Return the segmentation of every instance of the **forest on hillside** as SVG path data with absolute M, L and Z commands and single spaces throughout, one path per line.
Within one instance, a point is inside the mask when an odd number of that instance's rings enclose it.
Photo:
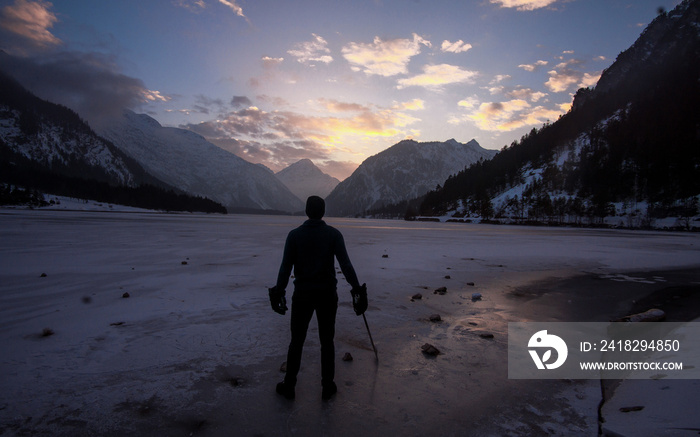
M 662 14 L 648 33 L 655 37 L 661 25 L 672 29 L 664 37 L 653 41 L 654 52 L 645 32 L 632 48 L 620 54 L 611 68 L 603 74 L 597 88 L 582 88 L 576 93 L 572 109 L 555 122 L 535 129 L 504 148 L 491 160 L 478 162 L 450 178 L 420 199 L 405 204 L 408 214 L 437 216 L 455 210 L 457 217 L 471 215 L 486 219 L 507 217 L 514 220 L 556 223 L 602 222 L 604 217 L 617 214 L 613 204 L 623 205 L 623 213 L 642 215 L 641 225 L 655 218 L 673 216 L 687 219 L 698 214 L 698 197 L 700 193 L 700 113 L 697 109 L 697 99 L 700 94 L 700 47 L 695 27 L 673 22 Z M 509 196 L 503 195 L 515 187 L 521 187 Z
M 138 163 L 107 141 L 97 136 L 87 124 L 72 109 L 37 98 L 13 79 L 0 72 L 0 120 L 4 120 L 3 127 L 9 129 L 16 125 L 19 131 L 0 139 L 0 205 L 15 205 L 42 206 L 43 193 L 151 209 L 174 211 L 192 211 L 226 213 L 226 208 L 211 200 L 178 192 L 147 173 Z M 133 178 L 128 184 L 115 178 L 114 172 L 101 166 L 88 163 L 82 153 L 97 143 L 104 144 L 111 155 L 124 164 Z M 27 145 L 44 143 L 48 138 L 62 147 L 63 159 L 46 156 L 34 156 L 19 152 Z

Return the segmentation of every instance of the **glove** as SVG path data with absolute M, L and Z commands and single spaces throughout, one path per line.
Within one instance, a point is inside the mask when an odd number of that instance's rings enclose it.
M 363 286 L 354 287 L 351 291 L 353 299 L 353 308 L 357 316 L 364 314 L 368 307 L 367 290 L 366 284 L 361 285 Z
M 277 286 L 268 289 L 271 306 L 274 311 L 284 316 L 288 308 L 286 304 L 285 290 L 279 290 Z

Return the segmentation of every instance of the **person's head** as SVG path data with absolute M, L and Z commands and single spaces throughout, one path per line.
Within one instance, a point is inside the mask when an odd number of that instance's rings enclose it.
M 309 219 L 320 219 L 324 216 L 325 212 L 325 201 L 321 197 L 317 196 L 311 196 L 307 199 L 305 212 Z

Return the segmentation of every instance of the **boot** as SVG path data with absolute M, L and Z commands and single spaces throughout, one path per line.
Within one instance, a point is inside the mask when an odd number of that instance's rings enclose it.
M 276 388 L 276 392 L 284 397 L 289 400 L 293 400 L 295 397 L 295 389 L 294 387 L 289 385 L 284 382 L 281 382 L 277 384 Z
M 337 387 L 335 383 L 331 382 L 323 385 L 322 394 L 322 399 L 325 401 L 329 400 L 334 395 L 337 393 Z

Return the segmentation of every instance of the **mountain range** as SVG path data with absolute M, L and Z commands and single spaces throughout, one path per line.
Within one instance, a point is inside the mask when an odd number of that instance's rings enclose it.
M 481 160 L 487 160 L 493 157 L 496 152 L 482 148 L 475 139 L 464 144 L 452 139 L 444 142 L 419 142 L 412 140 L 404 140 L 377 154 L 368 158 L 345 180 L 340 183 L 326 198 L 328 215 L 344 216 L 364 214 L 368 210 L 379 208 L 385 205 L 396 203 L 422 195 L 444 182 L 448 177 Z
M 156 120 L 145 114 L 139 114 L 125 110 L 122 119 L 97 127 L 97 132 L 141 164 L 148 172 L 163 181 L 193 195 L 205 196 L 224 205 L 229 212 L 259 210 L 272 210 L 290 212 L 303 211 L 303 204 L 287 187 L 268 171 L 214 145 L 201 136 L 188 130 L 161 126 Z
M 312 193 L 326 197 L 328 215 L 347 216 L 411 207 L 426 215 L 478 216 L 484 218 L 567 220 L 593 219 L 618 214 L 631 223 L 642 216 L 696 215 L 700 188 L 700 112 L 696 110 L 700 89 L 700 0 L 683 0 L 673 11 L 661 13 L 601 76 L 595 88 L 582 88 L 576 93 L 571 110 L 555 122 L 533 130 L 499 152 L 482 149 L 474 139 L 463 145 L 455 140 L 427 142 L 404 140 L 367 159 L 342 183 L 320 171 L 310 160 L 302 160 L 275 174 L 218 147 L 192 131 L 162 126 L 150 116 L 127 111 L 116 121 L 91 128 L 69 109 L 37 98 L 11 78 L 0 73 L 0 183 L 85 196 L 102 197 L 152 207 L 158 203 L 186 210 L 220 211 L 223 204 L 230 212 L 302 211 L 305 198 Z
M 451 174 L 480 159 L 489 159 L 495 152 L 483 150 L 475 140 L 463 145 L 455 141 L 420 143 L 410 140 L 403 141 L 368 159 L 343 183 L 324 173 L 308 159 L 303 159 L 275 174 L 265 167 L 250 163 L 214 145 L 198 134 L 182 129 L 162 126 L 150 116 L 125 110 L 120 118 L 90 127 L 75 113 L 67 108 L 39 99 L 10 78 L 2 74 L 0 109 L 0 161 L 6 177 L 2 181 L 50 191 L 54 176 L 76 179 L 70 183 L 74 188 L 62 193 L 76 196 L 99 195 L 85 190 L 89 185 L 80 180 L 93 180 L 115 187 L 137 188 L 145 185 L 214 201 L 223 206 L 230 212 L 296 212 L 304 210 L 304 200 L 312 194 L 328 198 L 330 214 L 349 215 L 361 213 L 367 209 L 412 197 L 426 192 Z M 148 198 L 165 198 L 165 193 L 148 191 Z M 127 194 L 118 196 L 128 203 Z

